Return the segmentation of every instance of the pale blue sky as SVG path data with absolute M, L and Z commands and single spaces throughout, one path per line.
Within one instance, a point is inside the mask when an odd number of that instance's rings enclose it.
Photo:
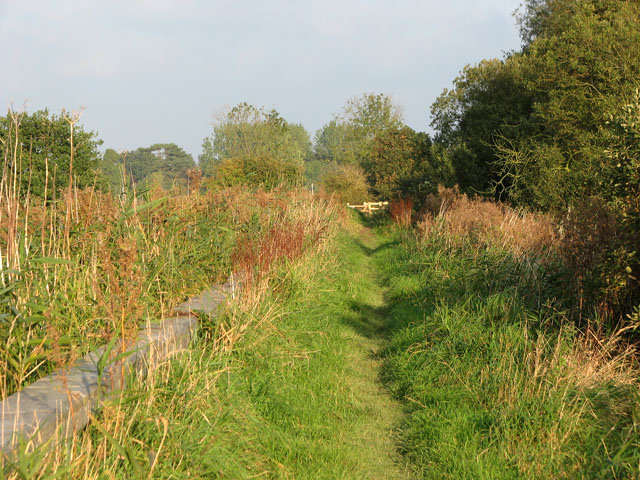
M 496 57 L 519 46 L 518 32 L 512 14 L 521 0 L 99 0 L 0 0 L 0 102 L 33 110 L 47 107 L 51 110 L 86 108 L 82 120 L 85 129 L 97 131 L 106 148 L 131 149 L 156 143 L 175 142 L 197 157 L 203 138 L 211 133 L 212 113 L 241 101 L 278 110 L 288 121 L 304 124 L 311 135 L 339 111 L 349 97 L 371 91 L 391 94 L 404 108 L 406 123 L 417 130 L 429 131 L 429 109 L 432 102 L 452 81 L 465 64 Z

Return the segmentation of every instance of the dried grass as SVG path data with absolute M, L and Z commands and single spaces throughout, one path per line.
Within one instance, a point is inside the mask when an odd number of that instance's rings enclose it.
M 412 221 L 413 207 L 413 200 L 409 197 L 402 199 L 398 199 L 391 201 L 389 208 L 390 214 L 393 221 L 397 224 L 401 226 L 406 227 L 410 226 Z
M 545 215 L 516 210 L 506 205 L 479 198 L 470 198 L 465 194 L 461 194 L 457 188 L 449 189 L 440 186 L 438 195 L 432 195 L 427 198 L 425 210 L 422 219 L 418 224 L 418 229 L 424 238 L 436 234 L 445 234 L 454 239 L 470 239 L 480 245 L 497 245 L 512 251 L 518 258 L 526 255 L 537 256 L 556 251 L 559 244 L 559 236 L 555 225 L 551 218 Z

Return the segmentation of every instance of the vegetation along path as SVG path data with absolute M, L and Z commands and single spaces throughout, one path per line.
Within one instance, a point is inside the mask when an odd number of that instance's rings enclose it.
M 203 335 L 186 354 L 163 366 L 146 386 L 150 397 L 123 405 L 129 428 L 118 437 L 119 448 L 132 452 L 127 458 L 137 459 L 141 470 L 153 463 L 153 478 L 399 479 L 415 478 L 414 469 L 399 453 L 395 433 L 401 422 L 403 409 L 387 392 L 380 381 L 382 359 L 379 354 L 385 343 L 385 304 L 372 259 L 376 251 L 386 248 L 385 239 L 364 228 L 352 224 L 350 233 L 343 231 L 322 251 L 278 268 L 269 279 L 269 288 L 252 287 L 259 299 L 246 299 L 244 304 L 209 323 L 203 318 Z M 134 472 L 133 464 L 108 462 L 115 477 Z M 170 427 L 165 431 L 148 419 L 159 418 Z M 97 467 L 96 475 L 103 473 L 104 467 Z
M 234 348 L 234 354 L 225 365 L 206 368 L 208 372 L 227 369 L 226 374 L 217 382 L 215 416 L 218 420 L 213 435 L 217 450 L 208 452 L 206 463 L 192 464 L 193 470 L 206 476 L 209 468 L 229 478 L 242 478 L 263 474 L 266 478 L 387 479 L 413 478 L 411 466 L 399 455 L 394 433 L 401 421 L 402 407 L 392 399 L 380 382 L 381 359 L 379 353 L 384 345 L 385 323 L 383 291 L 370 260 L 376 250 L 385 248 L 384 240 L 367 228 L 353 234 L 341 233 L 330 251 L 297 264 L 294 269 L 284 268 L 276 290 L 278 296 L 265 304 L 279 305 L 278 309 L 256 313 L 256 318 L 273 319 L 264 321 L 265 328 L 250 328 Z

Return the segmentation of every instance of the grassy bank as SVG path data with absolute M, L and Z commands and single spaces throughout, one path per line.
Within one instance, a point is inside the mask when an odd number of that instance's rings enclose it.
M 637 478 L 640 465 L 638 371 L 633 352 L 614 331 L 597 330 L 598 321 L 583 319 L 589 327 L 579 330 L 565 314 L 566 277 L 561 263 L 549 249 L 533 248 L 532 239 L 543 237 L 544 226 L 527 216 L 509 212 L 510 220 L 504 223 L 505 212 L 482 203 L 430 219 L 417 232 L 397 232 L 399 247 L 376 252 L 374 259 L 388 287 L 389 320 L 393 335 L 385 351 L 384 378 L 396 397 L 402 400 L 409 413 L 402 430 L 403 453 L 420 468 L 424 478 Z M 498 222 L 488 221 L 488 208 L 501 218 Z

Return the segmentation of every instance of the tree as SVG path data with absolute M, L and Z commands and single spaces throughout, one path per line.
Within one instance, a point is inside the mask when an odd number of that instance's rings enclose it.
M 187 185 L 187 170 L 196 166 L 192 156 L 180 147 L 172 143 L 162 144 L 158 143 L 147 147 L 141 147 L 126 154 L 126 159 L 112 149 L 106 149 L 101 166 L 109 180 L 110 185 L 118 192 L 120 188 L 120 169 L 125 168 L 127 177 L 132 181 L 144 187 L 156 185 L 169 190 L 175 185 L 182 187 Z
M 31 194 L 38 196 L 44 195 L 48 169 L 50 195 L 53 185 L 57 191 L 67 188 L 69 181 L 69 167 L 71 155 L 70 127 L 63 115 L 50 114 L 47 109 L 19 115 L 18 149 L 21 165 L 23 187 L 22 191 L 26 192 L 29 182 Z M 75 184 L 80 188 L 93 185 L 96 181 L 96 173 L 99 163 L 98 147 L 102 144 L 94 131 L 87 132 L 79 125 L 75 125 L 74 134 L 74 151 L 73 176 Z M 9 132 L 12 127 L 12 116 L 9 112 L 6 116 L 0 118 L 0 143 L 11 142 Z
M 199 162 L 204 174 L 212 178 L 215 183 L 226 185 L 245 183 L 265 186 L 269 188 L 281 183 L 294 184 L 301 181 L 304 170 L 304 160 L 309 151 L 309 136 L 301 125 L 290 124 L 275 110 L 267 111 L 242 102 L 230 110 L 214 127 L 212 136 L 205 138 L 203 142 L 203 151 L 199 158 Z
M 315 135 L 314 159 L 329 164 L 360 164 L 367 159 L 371 152 L 373 139 L 378 135 L 390 129 L 400 128 L 404 125 L 402 111 L 389 95 L 370 93 L 366 93 L 359 97 L 354 97 L 348 100 L 341 114 L 337 115 Z
M 382 94 L 367 93 L 359 97 L 354 97 L 349 100 L 344 108 L 343 121 L 354 128 L 359 131 L 360 137 L 372 140 L 378 134 L 387 130 L 403 127 L 403 116 L 401 107 L 395 103 L 390 96 Z
M 390 200 L 402 198 L 411 198 L 415 206 L 419 206 L 427 195 L 436 191 L 439 184 L 452 185 L 453 173 L 451 166 L 446 163 L 446 157 L 439 155 L 434 155 L 434 147 L 428 134 L 414 131 L 407 126 L 386 131 L 376 136 L 373 143 L 372 153 L 364 165 L 371 192 L 379 199 Z
M 122 178 L 122 174 L 121 170 L 122 166 L 122 159 L 120 154 L 113 149 L 107 148 L 104 153 L 98 167 L 99 169 L 101 182 L 104 189 L 115 193 L 119 193 L 121 189 Z
M 601 162 L 600 167 L 602 173 L 600 188 L 603 196 L 619 214 L 624 230 L 632 234 L 636 243 L 635 251 L 640 253 L 640 90 L 636 90 L 630 101 L 621 108 L 621 112 L 616 115 L 612 115 L 607 123 L 607 128 L 611 131 L 610 143 Z
M 640 3 L 612 0 L 547 0 L 543 2 L 531 2 L 536 7 L 528 11 L 529 24 L 536 24 L 535 33 L 524 51 L 521 66 L 521 75 L 527 92 L 532 98 L 532 110 L 529 120 L 529 129 L 518 137 L 499 141 L 496 145 L 504 175 L 509 178 L 511 199 L 545 209 L 565 209 L 580 198 L 601 194 L 601 160 L 606 154 L 611 135 L 605 123 L 634 92 L 640 75 Z
M 312 153 L 312 143 L 309 134 L 302 124 L 295 124 L 289 123 L 288 126 L 290 135 L 293 142 L 297 144 L 301 152 L 301 157 L 303 161 L 307 161 L 310 157 Z
M 540 35 L 547 29 L 552 16 L 551 14 L 550 3 L 546 0 L 526 0 L 516 14 L 516 18 L 520 29 L 520 34 L 523 44 L 523 49 L 525 49 Z
M 453 82 L 454 86 L 451 90 L 445 89 L 431 107 L 432 118 L 431 125 L 436 132 L 435 141 L 445 147 L 455 170 L 457 183 L 464 190 L 470 191 L 489 192 L 501 179 L 501 169 L 496 163 L 499 158 L 494 146 L 495 138 L 514 139 L 526 128 L 532 107 L 532 97 L 527 91 L 520 75 L 521 56 L 513 55 L 504 61 L 499 59 L 485 60 L 474 66 L 467 65 Z

